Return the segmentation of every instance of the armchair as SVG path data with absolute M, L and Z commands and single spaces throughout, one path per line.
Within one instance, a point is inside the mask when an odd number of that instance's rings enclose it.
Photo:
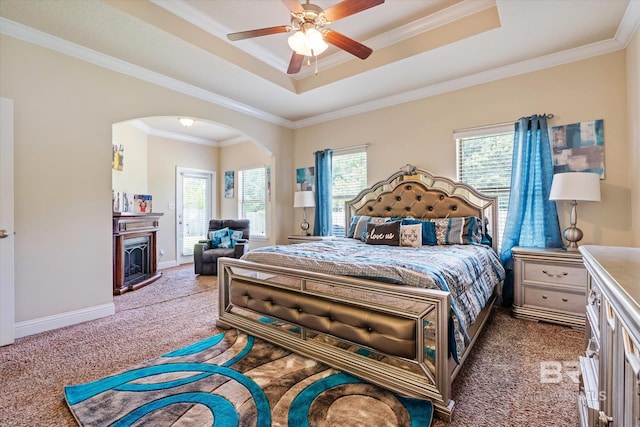
M 211 238 L 208 240 L 202 240 L 194 245 L 194 264 L 195 274 L 210 275 L 217 275 L 217 264 L 218 258 L 225 257 L 239 258 L 249 250 L 249 239 L 250 221 L 246 219 L 234 219 L 220 220 L 214 219 L 209 222 L 208 236 L 211 237 L 212 232 L 228 227 L 230 230 L 243 231 L 243 238 L 239 239 L 234 248 L 211 248 Z

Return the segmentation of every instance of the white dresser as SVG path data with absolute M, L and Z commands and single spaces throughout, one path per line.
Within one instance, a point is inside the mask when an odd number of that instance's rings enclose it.
M 579 328 L 583 328 L 585 324 L 585 308 L 586 294 L 589 278 L 583 263 L 581 254 L 577 251 L 570 251 L 560 248 L 536 248 L 514 247 L 512 251 L 514 259 L 514 302 L 512 310 L 514 317 L 556 323 Z
M 580 360 L 581 371 L 580 392 L 578 401 L 581 426 L 640 426 L 640 248 L 607 247 L 603 246 L 581 246 L 580 251 L 583 255 L 585 265 L 592 279 L 588 289 L 587 302 L 586 353 Z

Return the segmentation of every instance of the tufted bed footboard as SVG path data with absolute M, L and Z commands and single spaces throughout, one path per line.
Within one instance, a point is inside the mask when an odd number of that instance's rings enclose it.
M 450 397 L 451 381 L 458 368 L 448 357 L 448 324 L 450 305 L 450 293 L 437 290 L 400 286 L 355 278 L 315 273 L 227 258 L 221 258 L 218 267 L 219 274 L 220 312 L 218 326 L 222 328 L 233 327 L 406 396 L 430 399 L 441 418 L 450 419 L 454 404 Z

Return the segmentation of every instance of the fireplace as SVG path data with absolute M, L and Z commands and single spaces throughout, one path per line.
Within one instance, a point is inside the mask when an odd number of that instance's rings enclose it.
M 118 295 L 147 285 L 158 279 L 162 275 L 157 270 L 156 243 L 156 234 L 159 228 L 159 218 L 164 214 L 158 213 L 139 214 L 131 213 L 121 213 L 113 212 L 113 278 L 114 294 Z
M 150 242 L 149 236 L 135 238 L 125 239 L 124 244 L 124 282 L 125 286 L 137 283 L 148 278 L 150 275 L 150 258 L 149 254 Z

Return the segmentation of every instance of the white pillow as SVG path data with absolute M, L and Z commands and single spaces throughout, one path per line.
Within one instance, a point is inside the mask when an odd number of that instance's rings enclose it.
M 400 230 L 400 246 L 416 247 L 420 247 L 422 244 L 422 224 L 415 224 L 413 225 L 401 225 Z

